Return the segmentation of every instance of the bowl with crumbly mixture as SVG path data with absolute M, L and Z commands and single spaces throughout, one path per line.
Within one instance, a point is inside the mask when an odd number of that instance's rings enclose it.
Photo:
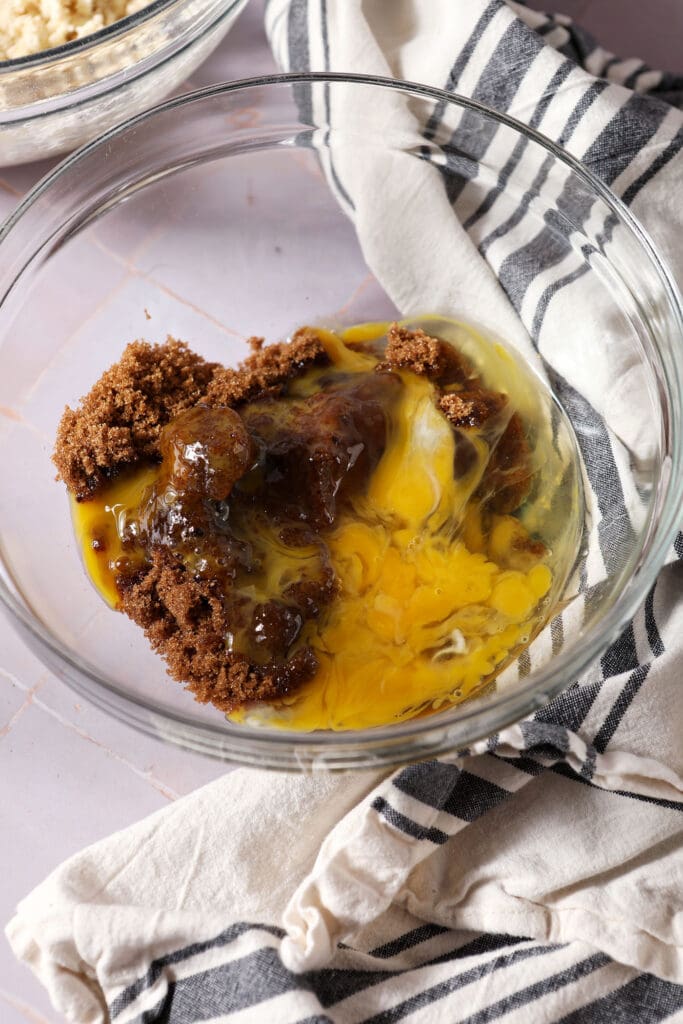
M 51 173 L 2 228 L 0 241 L 0 603 L 27 644 L 78 695 L 151 736 L 225 760 L 285 770 L 352 769 L 433 757 L 463 748 L 544 706 L 606 650 L 645 599 L 674 535 L 683 493 L 681 310 L 663 264 L 628 213 L 584 170 L 523 127 L 437 90 L 349 76 L 285 76 L 212 88 L 172 100 L 120 126 Z M 551 295 L 548 315 L 559 313 L 562 330 L 543 337 L 545 381 L 531 365 L 492 309 L 468 303 L 465 240 L 451 260 L 457 288 L 432 271 L 429 246 L 408 215 L 424 195 L 404 192 L 400 214 L 382 219 L 364 252 L 346 210 L 363 200 L 356 176 L 383 157 L 380 202 L 400 192 L 416 166 L 476 204 L 493 189 L 498 224 L 525 202 L 517 237 L 545 238 L 579 265 L 581 288 Z M 403 123 L 386 118 L 386 97 L 413 116 L 446 118 L 448 131 L 430 141 L 433 164 Z M 607 502 L 601 497 L 606 457 L 601 424 L 624 404 Z M 605 374 L 617 332 L 628 363 L 628 389 Z M 472 131 L 453 159 L 436 159 L 463 113 Z M 581 200 L 581 218 L 555 203 L 567 181 Z M 504 157 L 522 138 L 528 158 L 500 178 Z M 587 354 L 586 367 L 567 357 L 569 330 Z M 498 146 L 483 157 L 478 142 L 495 130 Z M 606 218 L 617 227 L 594 259 Z M 549 171 L 543 186 L 533 183 L 540 164 Z
M 142 9 L 146 4 L 146 0 L 89 0 L 77 4 L 64 0 L 49 4 L 42 0 L 10 0 L 0 10 L 0 62 L 37 54 L 95 33 Z
M 23 163 L 69 151 L 120 121 L 155 104 L 192 73 L 225 35 L 248 0 L 78 0 L 8 0 L 0 5 L 0 166 Z

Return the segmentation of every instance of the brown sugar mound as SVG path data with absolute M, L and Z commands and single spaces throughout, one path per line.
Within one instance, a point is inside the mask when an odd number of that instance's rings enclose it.
M 290 342 L 261 349 L 262 339 L 251 339 L 253 353 L 235 370 L 205 360 L 182 342 L 169 337 L 164 344 L 155 345 L 140 341 L 129 344 L 118 362 L 107 370 L 75 409 L 66 408 L 59 425 L 53 458 L 60 477 L 77 500 L 85 500 L 125 467 L 144 459 L 158 459 L 161 430 L 170 420 L 201 402 L 214 406 L 232 406 L 280 390 L 284 384 L 314 362 L 324 362 L 327 357 L 315 331 L 305 327 L 297 332 Z
M 195 354 L 182 342 L 169 338 L 164 345 L 153 345 L 140 341 L 129 344 L 118 362 L 105 372 L 75 410 L 67 407 L 59 425 L 53 458 L 60 476 L 77 499 L 84 500 L 124 467 L 140 460 L 159 457 L 158 444 L 162 426 L 181 412 L 197 404 L 201 399 L 218 366 Z
M 262 349 L 263 338 L 250 338 L 253 353 L 237 369 L 221 368 L 215 373 L 207 390 L 205 401 L 212 406 L 235 406 L 268 394 L 276 396 L 290 379 L 299 375 L 310 365 L 328 362 L 324 348 L 316 332 L 310 328 L 300 328 L 293 336 L 290 342 L 272 344 Z
M 490 418 L 499 414 L 507 403 L 506 395 L 481 389 L 457 392 L 451 392 L 441 396 L 439 403 L 439 407 L 451 424 L 456 427 L 480 427 Z
M 140 341 L 128 345 L 119 361 L 104 373 L 76 409 L 66 408 L 58 429 L 53 458 L 60 476 L 78 501 L 94 497 L 96 490 L 126 467 L 143 460 L 160 460 L 162 431 L 170 421 L 201 403 L 210 407 L 231 406 L 280 392 L 288 380 L 302 373 L 310 364 L 327 362 L 326 353 L 315 331 L 305 328 L 297 331 L 291 342 L 262 348 L 262 338 L 250 339 L 253 352 L 235 371 L 205 360 L 181 342 L 171 338 L 159 346 Z M 197 579 L 167 547 L 152 550 L 149 564 L 134 574 L 117 578 L 122 610 L 143 629 L 153 649 L 165 658 L 170 676 L 185 683 L 199 702 L 210 702 L 225 712 L 250 700 L 272 700 L 286 695 L 314 674 L 318 665 L 313 651 L 305 646 L 285 661 L 254 665 L 243 654 L 227 652 L 225 638 L 232 627 L 217 580 Z M 316 604 L 331 601 L 337 583 L 333 580 L 295 586 L 288 599 L 318 613 Z
M 157 549 L 152 554 L 152 564 L 134 578 L 129 579 L 122 593 L 121 609 L 143 629 L 153 649 L 165 658 L 171 678 L 184 683 L 200 703 L 209 703 L 226 712 L 247 701 L 276 699 L 287 695 L 312 676 L 317 668 L 317 661 L 310 647 L 301 649 L 286 662 L 261 666 L 251 665 L 245 656 L 226 652 L 225 638 L 230 630 L 222 599 L 210 581 L 197 581 L 169 550 Z
M 430 336 L 420 328 L 412 330 L 393 323 L 388 331 L 384 362 L 378 365 L 378 369 L 407 369 L 418 375 L 426 376 L 443 384 L 464 383 L 472 374 L 466 362 L 449 343 Z

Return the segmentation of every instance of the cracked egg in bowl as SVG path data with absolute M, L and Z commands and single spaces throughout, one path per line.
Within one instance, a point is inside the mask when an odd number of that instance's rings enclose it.
M 432 757 L 463 748 L 537 709 L 578 678 L 618 634 L 645 595 L 663 558 L 680 497 L 680 378 L 674 354 L 680 315 L 663 266 L 628 214 L 585 172 L 533 134 L 452 96 L 393 83 L 285 76 L 182 97 L 124 125 L 53 172 L 8 221 L 0 239 L 0 458 L 5 486 L 0 494 L 0 598 L 28 644 L 67 684 L 111 714 L 167 741 L 232 761 L 283 769 L 354 768 Z M 329 167 L 358 201 L 366 166 L 343 158 L 363 151 L 368 166 L 383 167 L 388 205 L 415 166 L 472 202 L 498 187 L 499 166 L 479 154 L 476 179 L 465 161 L 429 166 L 404 127 L 380 117 L 387 99 L 413 119 L 435 108 L 481 120 L 512 145 L 524 134 L 530 156 L 549 160 L 549 184 L 525 204 L 524 237 L 552 236 L 582 272 L 551 296 L 540 329 L 515 304 L 490 264 L 493 301 L 473 303 L 466 271 L 477 255 L 463 234 L 447 278 L 429 272 L 430 244 L 410 250 L 401 217 L 376 216 L 388 243 L 379 247 L 348 217 Z M 641 400 L 624 418 L 619 386 L 597 388 L 618 349 L 626 357 Z M 522 160 L 495 201 L 498 222 L 515 211 L 535 180 Z M 565 181 L 593 204 L 590 221 L 548 216 Z M 325 105 L 302 103 L 319 88 L 344 100 L 345 119 L 329 125 Z M 609 247 L 598 260 L 591 249 L 602 217 L 618 218 Z

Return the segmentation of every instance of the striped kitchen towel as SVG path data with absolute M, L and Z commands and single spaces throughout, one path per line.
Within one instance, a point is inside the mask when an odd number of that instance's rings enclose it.
M 412 765 L 392 774 L 298 777 L 239 770 L 69 860 L 22 902 L 7 932 L 14 949 L 47 985 L 56 1007 L 71 1021 L 141 1024 L 213 1021 L 336 1024 L 395 1022 L 619 1024 L 683 1021 L 683 701 L 683 538 L 680 534 L 642 610 L 589 673 L 536 715 L 450 760 Z M 265 20 L 274 51 L 284 69 L 351 71 L 402 77 L 464 93 L 518 117 L 560 142 L 614 188 L 645 223 L 683 282 L 683 155 L 683 81 L 606 52 L 564 17 L 544 15 L 498 0 L 269 0 Z M 461 232 L 457 244 L 469 247 L 508 336 L 552 368 L 552 337 L 582 282 L 579 268 L 524 244 L 525 199 L 513 217 L 497 222 L 496 193 L 475 208 L 465 187 L 449 199 Z M 592 367 L 575 366 L 562 380 L 583 398 L 588 430 L 602 431 L 599 461 L 584 449 L 588 483 L 596 505 L 595 573 L 609 561 L 629 525 L 630 501 L 600 408 L 606 384 Z M 331 187 L 354 222 L 372 269 L 397 306 L 409 315 L 420 296 L 419 280 L 391 263 L 372 227 L 385 199 L 364 203 L 366 179 L 343 161 L 333 169 L 320 154 Z M 481 290 L 471 317 L 480 321 Z M 482 152 L 497 139 L 481 137 Z

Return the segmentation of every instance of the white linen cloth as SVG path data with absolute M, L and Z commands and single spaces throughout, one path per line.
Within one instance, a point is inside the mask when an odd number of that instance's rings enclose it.
M 647 603 L 595 668 L 545 710 L 449 763 L 431 762 L 388 774 L 300 777 L 239 770 L 67 861 L 21 903 L 6 932 L 17 955 L 32 967 L 68 1020 L 81 1024 L 208 1020 L 293 1022 L 410 1021 L 601 1022 L 683 1020 L 683 772 L 681 680 L 683 673 L 683 539 L 679 537 Z M 402 77 L 464 92 L 532 124 L 558 140 L 605 178 L 645 223 L 682 281 L 681 210 L 670 198 L 682 191 L 683 116 L 653 95 L 659 90 L 673 105 L 680 83 L 633 61 L 617 61 L 568 22 L 501 1 L 270 0 L 265 18 L 274 50 L 284 69 L 357 71 Z M 457 251 L 437 304 L 452 305 L 451 288 L 470 298 L 474 320 L 488 309 L 492 325 L 529 353 L 548 354 L 554 324 L 572 308 L 572 267 L 514 269 L 515 231 L 486 245 L 476 218 L 465 233 L 466 188 L 455 202 L 458 218 L 432 217 L 440 247 Z M 407 274 L 378 230 L 386 198 L 340 154 L 338 197 L 353 217 L 370 266 L 404 313 L 422 307 L 419 275 Z M 623 444 L 638 445 L 620 419 L 625 395 L 591 366 L 556 367 L 599 409 Z M 423 190 L 421 218 L 444 201 L 441 191 Z M 586 465 L 597 499 L 604 464 Z M 595 541 L 595 573 L 610 549 Z M 626 512 L 637 515 L 637 505 L 621 494 Z M 538 315 L 547 288 L 553 297 Z M 413 233 L 418 252 L 422 219 Z

